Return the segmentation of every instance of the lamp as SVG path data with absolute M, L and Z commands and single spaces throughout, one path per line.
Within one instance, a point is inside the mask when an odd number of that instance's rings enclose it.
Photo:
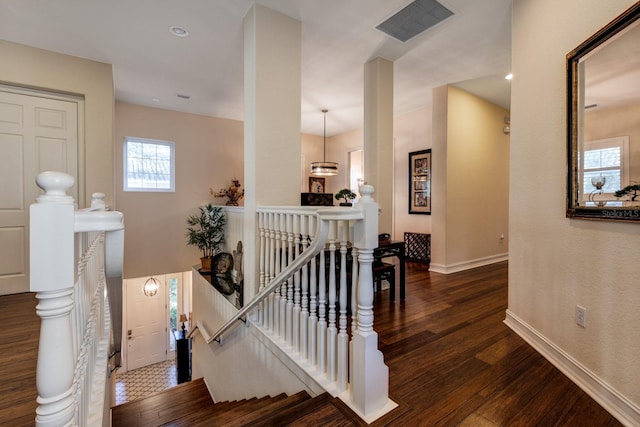
M 177 321 L 182 322 L 182 328 L 183 334 L 185 331 L 185 322 L 189 321 L 188 320 L 186 314 L 182 313 L 181 315 L 180 313 L 179 320 Z
M 311 174 L 317 176 L 334 176 L 338 174 L 338 164 L 335 162 L 326 162 L 326 113 L 329 111 L 326 109 L 321 109 L 324 116 L 324 125 L 323 148 L 323 162 L 311 162 Z
M 145 281 L 143 288 L 144 294 L 147 296 L 152 297 L 156 295 L 158 291 L 160 285 L 159 281 L 155 278 L 151 277 Z
M 604 193 L 603 187 L 605 186 L 606 182 L 606 176 L 598 175 L 600 176 L 593 176 L 591 179 L 592 186 L 596 188 L 589 194 L 589 201 L 593 203 L 596 206 L 601 208 L 605 206 L 607 202 L 600 200 L 596 200 L 596 197 Z

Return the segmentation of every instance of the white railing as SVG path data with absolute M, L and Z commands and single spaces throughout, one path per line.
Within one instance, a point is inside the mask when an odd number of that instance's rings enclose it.
M 262 207 L 257 209 L 259 225 L 259 291 L 256 297 L 215 333 L 210 334 L 201 322 L 195 324 L 208 342 L 215 340 L 221 342 L 222 334 L 251 312 L 251 321 L 267 335 L 323 388 L 334 396 L 338 396 L 365 420 L 371 421 L 395 406 L 388 398 L 388 369 L 378 348 L 378 339 L 373 327 L 373 280 L 372 273 L 373 251 L 378 245 L 378 206 L 372 198 L 373 186 L 364 186 L 360 189 L 361 201 L 352 208 Z
M 109 359 L 112 354 L 119 353 L 120 330 L 112 331 L 112 315 L 121 316 L 121 288 L 124 227 L 122 213 L 105 211 L 103 195 L 96 193 L 90 209 L 75 211 L 73 198 L 65 194 L 74 182 L 71 176 L 57 172 L 45 172 L 37 176 L 36 182 L 45 192 L 30 209 L 30 288 L 39 301 L 36 310 L 41 322 L 36 379 L 38 394 L 35 422 L 37 426 L 98 426 L 111 424 L 108 414 L 110 405 Z M 121 320 L 117 319 L 113 323 L 120 324 Z

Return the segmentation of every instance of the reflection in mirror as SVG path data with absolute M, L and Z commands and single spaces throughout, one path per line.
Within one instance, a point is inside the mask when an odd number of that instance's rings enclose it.
M 569 94 L 569 171 L 567 216 L 600 219 L 640 220 L 640 20 L 640 2 L 567 55 Z

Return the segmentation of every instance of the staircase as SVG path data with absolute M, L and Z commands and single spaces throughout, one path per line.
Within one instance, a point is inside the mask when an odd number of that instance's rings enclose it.
M 363 426 L 367 425 L 338 398 L 333 398 L 326 392 L 312 399 L 305 391 L 289 396 L 283 394 L 273 397 L 268 397 L 213 403 L 203 379 L 198 379 L 158 393 L 146 398 L 133 401 L 112 408 L 112 426 L 117 427 L 125 427 L 129 426 L 142 427 L 169 426 L 175 427 L 198 426 L 291 426 L 300 425 Z

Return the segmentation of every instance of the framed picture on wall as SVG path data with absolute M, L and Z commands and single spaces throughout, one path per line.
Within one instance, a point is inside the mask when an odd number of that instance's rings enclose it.
M 315 177 L 309 177 L 309 193 L 324 193 L 325 185 L 325 178 Z
M 428 149 L 409 153 L 409 214 L 431 214 L 431 149 Z

